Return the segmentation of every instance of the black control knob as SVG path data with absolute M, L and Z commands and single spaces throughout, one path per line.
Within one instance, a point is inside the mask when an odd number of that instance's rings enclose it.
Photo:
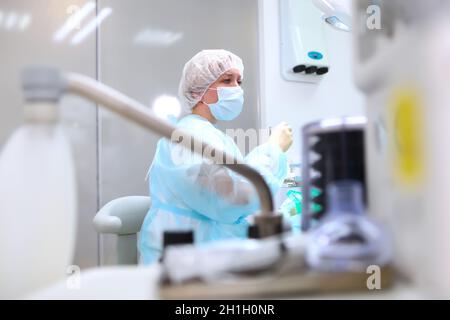
M 307 67 L 305 70 L 305 73 L 308 74 L 312 74 L 318 71 L 316 70 L 319 69 L 315 66 L 309 66 L 311 67 Z
M 316 72 L 317 75 L 321 75 L 325 74 L 329 72 L 329 68 L 327 67 L 320 67 L 322 68 L 318 68 Z
M 306 67 L 305 65 L 298 65 L 294 67 L 293 70 L 294 73 L 300 73 L 305 71 Z

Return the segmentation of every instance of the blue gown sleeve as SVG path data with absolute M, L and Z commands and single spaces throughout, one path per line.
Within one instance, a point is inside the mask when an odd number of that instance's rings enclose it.
M 153 169 L 160 171 L 164 177 L 164 182 L 173 195 L 187 208 L 192 209 L 202 216 L 221 223 L 231 224 L 238 223 L 249 215 L 256 213 L 260 207 L 255 188 L 247 179 L 232 171 L 222 166 L 214 164 L 209 160 L 178 147 L 166 140 L 161 146 L 162 147 L 155 160 Z M 260 172 L 274 194 L 280 186 L 287 174 L 287 160 L 285 155 L 279 148 L 265 144 L 256 148 L 243 160 Z M 231 149 L 229 145 L 223 150 L 243 158 L 235 144 Z M 177 152 L 182 152 L 182 156 L 177 156 Z
M 273 195 L 279 190 L 288 173 L 288 164 L 286 155 L 278 146 L 266 143 L 257 147 L 249 153 L 245 159 L 246 163 L 257 170 L 264 178 L 271 190 Z
M 256 196 L 256 192 L 252 184 L 244 178 L 228 169 L 222 166 L 214 164 L 210 161 L 192 153 L 188 153 L 180 159 L 174 162 L 173 156 L 167 156 L 169 152 L 173 152 L 173 146 L 168 141 L 161 149 L 168 149 L 160 151 L 155 161 L 152 170 L 159 170 L 164 179 L 165 188 L 170 189 L 171 196 L 167 198 L 175 198 L 187 209 L 191 209 L 204 217 L 221 223 L 230 224 L 237 223 L 243 218 L 255 212 L 258 207 L 258 202 Z M 154 183 L 150 183 L 154 193 L 158 193 L 158 185 Z M 160 197 L 164 200 L 164 196 L 162 194 Z

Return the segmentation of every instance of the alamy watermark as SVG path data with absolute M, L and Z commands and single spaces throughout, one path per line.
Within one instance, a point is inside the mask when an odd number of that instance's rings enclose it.
M 367 267 L 366 272 L 366 273 L 371 275 L 367 278 L 366 285 L 369 290 L 381 290 L 381 269 L 379 266 L 375 265 L 371 265 Z
M 66 286 L 68 290 L 77 290 L 81 289 L 81 270 L 79 266 L 75 265 L 71 265 L 67 267 L 66 271 L 67 277 L 66 282 Z
M 367 29 L 372 30 L 378 30 L 382 29 L 381 13 L 381 9 L 380 6 L 376 5 L 371 5 L 369 6 L 368 6 L 366 11 L 367 15 L 366 24 Z
M 262 129 L 258 130 L 254 129 L 226 129 L 226 139 L 216 137 L 209 132 L 194 132 L 195 137 L 183 130 L 176 130 L 172 133 L 171 142 L 175 144 L 171 151 L 171 156 L 172 160 L 175 165 L 181 165 L 194 162 L 199 157 L 203 160 L 217 164 L 226 165 L 245 163 L 243 158 L 241 152 L 250 151 L 254 150 L 260 143 L 268 140 L 270 133 L 270 129 Z M 263 148 L 259 148 L 253 152 L 264 154 L 268 151 Z M 233 153 L 228 152 L 233 151 Z

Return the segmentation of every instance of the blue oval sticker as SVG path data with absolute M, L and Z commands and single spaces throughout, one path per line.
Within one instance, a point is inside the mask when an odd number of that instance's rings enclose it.
M 319 53 L 321 52 L 314 51 L 312 51 L 308 53 L 308 56 L 312 59 L 316 60 L 320 60 L 323 59 L 323 54 Z

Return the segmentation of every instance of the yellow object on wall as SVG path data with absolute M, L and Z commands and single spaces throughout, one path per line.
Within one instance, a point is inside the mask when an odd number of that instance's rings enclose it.
M 423 124 L 423 102 L 418 90 L 411 86 L 404 86 L 406 87 L 397 88 L 392 96 L 391 106 L 390 110 L 393 129 L 391 138 L 393 154 L 394 174 L 395 181 L 400 184 L 407 186 L 415 186 L 422 182 L 424 165 L 423 144 L 424 135 Z

